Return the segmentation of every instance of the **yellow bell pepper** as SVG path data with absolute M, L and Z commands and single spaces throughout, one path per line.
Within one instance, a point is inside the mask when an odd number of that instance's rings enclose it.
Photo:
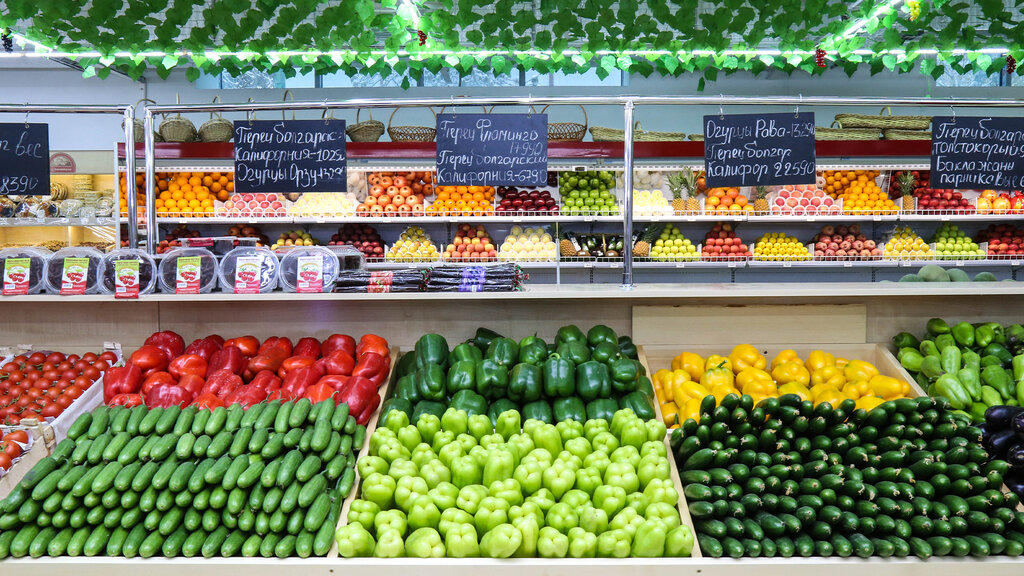
M 741 393 L 731 384 L 722 384 L 710 387 L 710 392 L 716 399 L 716 404 L 720 404 L 725 396 L 732 394 L 737 396 L 741 396 Z M 698 408 L 699 410 L 699 403 Z
M 846 380 L 861 380 L 868 381 L 879 374 L 878 369 L 872 364 L 868 362 L 859 360 L 851 360 L 843 369 Z
M 839 357 L 837 357 L 835 362 L 836 366 L 842 369 L 843 368 L 849 363 L 849 360 L 845 358 Z
M 748 368 L 764 369 L 767 365 L 767 360 L 756 348 L 748 344 L 741 344 L 734 347 L 729 356 L 734 372 L 739 373 Z
M 858 381 L 851 381 L 848 385 L 855 387 L 855 388 L 861 397 L 866 396 L 870 396 L 874 395 L 870 385 L 867 381 L 860 380 Z
M 841 369 L 833 365 L 828 365 L 815 369 L 811 370 L 811 385 L 815 385 L 828 382 L 830 381 L 840 387 L 847 381 Z
M 826 403 L 832 404 L 833 408 L 838 407 L 841 402 L 847 398 L 834 388 L 828 388 L 821 391 L 814 399 L 815 404 Z
M 731 368 L 725 365 L 728 361 L 726 358 L 717 365 L 709 368 L 700 376 L 700 384 L 708 388 L 720 385 L 727 385 L 731 387 L 734 386 L 735 378 Z
M 679 404 L 691 399 L 702 399 L 711 393 L 705 387 L 697 383 L 687 380 L 680 382 L 675 382 L 672 389 L 673 401 Z
M 903 389 L 903 382 L 892 377 L 881 375 L 875 375 L 868 382 L 873 394 L 888 400 L 894 399 L 902 395 Z
M 811 392 L 804 386 L 794 382 L 790 382 L 778 387 L 778 391 L 780 395 L 790 394 L 794 394 L 800 397 L 801 401 L 807 400 L 811 400 L 812 398 Z
M 778 394 L 776 385 L 770 374 L 762 369 L 752 367 L 748 367 L 738 373 L 735 380 L 736 387 L 744 394 L 753 395 Z
M 672 370 L 685 370 L 693 381 L 699 380 L 704 370 L 704 361 L 702 357 L 692 352 L 684 352 L 674 358 L 672 362 Z
M 806 362 L 805 363 L 806 367 L 812 372 L 816 371 L 826 366 L 835 366 L 835 357 L 830 353 L 819 350 L 814 350 L 809 354 Z
M 657 380 L 653 380 L 652 385 L 657 399 L 659 403 L 663 403 L 671 400 L 666 398 L 667 393 L 661 381 Z
M 666 426 L 670 426 L 679 423 L 679 411 L 677 405 L 672 402 L 665 402 L 660 405 L 663 421 Z
M 704 372 L 717 368 L 726 368 L 733 372 L 733 365 L 728 357 L 716 354 L 714 354 L 706 358 L 704 365 Z
M 685 406 L 680 410 L 679 418 L 681 423 L 690 419 L 699 420 L 700 416 L 700 406 L 702 402 L 702 399 L 691 399 L 686 401 Z
M 884 399 L 872 396 L 863 396 L 856 400 L 856 408 L 869 411 L 886 401 Z
M 774 367 L 771 374 L 777 383 L 782 384 L 793 382 L 806 386 L 810 383 L 810 374 L 806 367 L 800 362 L 785 362 Z
M 856 400 L 860 398 L 861 394 L 856 383 L 847 382 L 841 389 L 842 393 L 849 398 Z
M 818 384 L 820 385 L 812 386 L 809 390 L 811 395 L 811 399 L 817 403 L 816 398 L 825 391 L 832 390 L 840 393 L 840 389 L 834 386 L 827 384 Z
M 778 365 L 786 363 L 795 362 L 802 363 L 798 355 L 794 350 L 787 349 L 780 352 L 771 362 L 771 368 L 774 370 Z
M 776 398 L 779 396 L 776 394 L 763 395 L 759 394 L 751 394 L 750 396 L 755 406 L 756 405 L 763 400 L 769 398 Z
M 652 384 L 657 385 L 660 383 L 663 384 L 664 379 L 672 375 L 672 371 L 665 369 L 659 369 L 651 376 Z

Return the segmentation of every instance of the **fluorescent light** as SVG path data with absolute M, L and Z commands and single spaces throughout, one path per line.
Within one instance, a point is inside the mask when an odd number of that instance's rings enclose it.
M 873 10 L 867 18 L 863 18 L 854 22 L 837 37 L 844 38 L 849 38 L 855 35 L 865 28 L 870 20 L 878 17 L 904 3 L 905 0 L 891 0 Z

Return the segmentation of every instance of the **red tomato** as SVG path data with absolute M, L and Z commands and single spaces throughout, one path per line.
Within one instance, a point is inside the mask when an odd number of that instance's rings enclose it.
M 33 365 L 38 365 L 42 364 L 45 360 L 46 356 L 40 352 L 37 352 L 30 355 L 27 360 L 27 363 Z
M 0 452 L 8 456 L 12 460 L 18 458 L 23 452 L 21 446 L 13 441 L 7 439 L 0 441 Z
M 55 418 L 63 412 L 64 408 L 56 403 L 50 403 L 41 410 L 40 415 L 44 418 Z
M 2 368 L 3 372 L 12 372 L 20 370 L 20 365 L 14 362 L 9 362 L 4 364 Z
M 80 360 L 73 365 L 73 369 L 80 373 L 87 367 L 91 366 L 91 364 L 83 359 L 84 360 Z
M 109 363 L 109 364 L 113 364 L 117 362 L 117 357 L 115 353 L 110 351 L 105 351 L 99 355 L 99 358 Z
M 26 394 L 21 396 L 17 400 L 14 405 L 20 408 L 23 408 L 28 405 L 32 403 L 32 398 Z
M 7 381 L 11 383 L 17 383 L 23 381 L 25 377 L 24 373 L 20 371 L 16 371 L 11 373 L 8 377 Z
M 73 363 L 66 360 L 64 361 L 59 363 L 56 368 L 62 371 L 67 370 L 73 368 Z
M 60 379 L 72 380 L 81 374 L 81 373 L 73 369 L 69 369 L 61 372 Z
M 19 442 L 23 444 L 27 444 L 29 437 L 27 431 L 23 430 L 17 430 L 5 435 L 3 439 Z
M 82 358 L 78 355 L 76 354 L 72 354 L 67 357 L 67 361 L 71 363 L 72 365 Z
M 64 408 L 68 407 L 72 404 L 75 399 L 66 394 L 61 394 L 55 401 L 56 404 Z
M 38 370 L 29 370 L 25 375 L 25 379 L 30 382 L 34 382 L 40 378 L 42 374 L 42 372 Z
M 9 389 L 9 394 L 16 399 L 17 397 L 21 395 L 26 391 L 28 386 L 11 386 Z
M 101 376 L 101 371 L 94 366 L 89 366 L 83 371 L 82 375 L 94 381 L 98 380 Z
M 90 364 L 94 362 L 98 359 L 98 355 L 92 352 L 87 352 L 89 353 L 85 353 L 82 357 L 82 360 L 84 360 L 90 363 Z
M 110 365 L 107 361 L 102 358 L 92 365 L 99 371 L 105 371 L 109 369 Z
M 63 378 L 56 383 L 55 387 L 63 390 L 67 388 L 72 384 L 73 378 Z
M 42 397 L 44 393 L 40 388 L 32 388 L 27 391 L 23 397 L 27 397 L 33 400 Z
M 64 390 L 64 395 L 71 397 L 72 399 L 76 399 L 80 397 L 84 393 L 83 389 L 76 385 L 71 385 Z
M 86 390 L 92 386 L 94 381 L 86 376 L 80 376 L 74 380 L 74 384 L 82 389 L 82 390 Z
M 48 382 L 56 381 L 61 378 L 61 373 L 55 369 L 49 369 L 44 371 L 42 375 L 42 379 Z
M 0 470 L 8 470 L 12 467 L 12 462 L 10 458 L 5 454 L 0 454 Z
M 40 370 L 44 371 L 52 370 L 56 368 L 57 363 L 49 362 L 45 362 L 41 365 Z
M 13 358 L 12 361 L 13 362 L 17 363 L 22 365 L 27 362 L 28 356 L 24 354 L 22 354 Z
M 58 398 L 62 393 L 62 389 L 56 386 L 53 386 L 44 393 L 47 398 L 54 399 Z
M 47 362 L 59 363 L 65 361 L 66 357 L 63 353 L 59 352 L 53 352 L 45 358 Z

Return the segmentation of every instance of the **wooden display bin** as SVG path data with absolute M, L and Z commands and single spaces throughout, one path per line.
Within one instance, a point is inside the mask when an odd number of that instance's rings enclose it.
M 18 428 L 28 431 L 32 442 L 30 448 L 22 454 L 7 473 L 0 477 L 0 500 L 6 497 L 29 471 L 37 463 L 49 454 L 44 438 L 44 425 L 35 425 L 33 426 L 22 426 Z

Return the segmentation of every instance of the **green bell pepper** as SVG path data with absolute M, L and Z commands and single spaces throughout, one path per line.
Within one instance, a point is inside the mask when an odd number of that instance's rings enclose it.
M 654 477 L 648 481 L 643 493 L 650 504 L 659 503 L 664 503 L 672 506 L 676 506 L 679 496 L 672 481 L 668 478 L 662 477 Z
M 557 429 L 564 444 L 570 440 L 576 438 L 582 438 L 584 430 L 583 423 L 570 419 L 560 421 L 555 424 L 556 429 Z
M 644 425 L 647 430 L 648 436 L 648 442 L 655 441 L 660 449 L 662 455 L 664 455 L 666 451 L 663 441 L 667 432 L 667 428 L 663 422 L 652 418 L 645 421 Z M 644 454 L 642 450 L 640 454 Z
M 586 341 L 586 337 L 580 328 L 574 325 L 562 326 L 557 332 L 556 337 L 556 343 L 559 344 L 566 342 L 577 341 L 584 342 Z
M 480 552 L 483 557 L 498 558 L 507 558 L 513 556 L 522 544 L 523 540 L 520 530 L 511 524 L 503 523 L 494 527 L 483 535 L 480 541 Z
M 1013 355 L 1001 344 L 994 342 L 986 346 L 981 353 L 983 357 L 989 355 L 997 357 L 1001 362 L 1003 366 L 1010 366 L 1012 363 Z
M 627 439 L 624 436 L 622 445 L 611 453 L 609 457 L 612 463 L 627 463 L 635 472 L 640 463 L 641 459 L 637 446 L 642 445 L 643 442 L 634 442 L 634 444 L 626 444 Z M 627 430 L 627 433 L 638 428 L 643 434 L 644 430 L 642 422 L 637 425 Z
M 444 538 L 448 557 L 455 558 L 475 558 L 480 556 L 477 532 L 472 523 L 465 523 L 454 526 L 448 530 Z
M 371 473 L 378 472 L 386 475 L 389 468 L 389 463 L 381 457 L 377 456 L 368 455 L 358 459 L 357 468 L 358 473 L 361 478 L 367 478 Z
M 615 400 L 611 398 L 599 398 L 588 402 L 586 407 L 588 419 L 610 419 L 614 413 L 619 407 L 619 403 Z
M 609 432 L 609 419 L 591 419 L 584 422 L 584 436 L 592 443 L 597 435 L 602 432 Z
M 522 411 L 523 418 L 539 420 L 548 424 L 554 423 L 551 406 L 544 400 L 537 400 L 523 406 Z
M 543 471 L 542 478 L 543 486 L 550 490 L 556 500 L 560 499 L 562 495 L 569 491 L 573 486 L 575 482 L 575 470 L 562 460 L 556 460 L 554 463 Z
M 981 373 L 981 380 L 984 384 L 992 387 L 1005 399 L 1013 398 L 1015 396 L 1012 375 L 1000 366 L 986 366 Z
M 395 367 L 396 376 L 400 377 L 409 374 L 415 371 L 416 365 L 416 353 L 408 353 L 400 355 L 400 358 Z
M 921 367 L 924 357 L 916 348 L 903 348 L 899 350 L 898 358 L 902 366 L 910 372 L 915 373 L 920 372 Z
M 472 341 L 475 347 L 479 349 L 482 354 L 486 352 L 489 346 L 490 342 L 502 336 L 498 333 L 483 327 L 476 329 L 475 336 Z
M 489 496 L 500 498 L 508 502 L 510 506 L 518 506 L 523 504 L 524 500 L 521 487 L 518 481 L 513 478 L 509 478 L 492 482 L 488 488 L 488 492 Z
M 377 541 L 372 555 L 377 558 L 396 558 L 405 557 L 405 548 L 403 534 L 395 529 L 388 528 L 384 530 L 377 532 Z
M 625 358 L 619 358 L 610 363 L 610 369 L 612 381 L 611 383 L 613 392 L 620 394 L 627 394 L 637 389 L 637 382 L 639 375 L 636 361 Z
M 579 527 L 587 531 L 598 535 L 608 529 L 609 519 L 607 514 L 603 509 L 597 508 L 588 503 L 582 506 L 579 513 Z
M 383 417 L 386 421 L 391 412 L 400 412 L 406 415 L 407 419 L 412 416 L 413 410 L 412 404 L 407 398 L 393 397 L 383 403 L 380 413 L 384 415 Z
M 981 403 L 986 409 L 990 406 L 1004 405 L 1005 401 L 1000 393 L 995 388 L 986 385 L 981 387 L 980 398 L 980 402 L 975 402 L 975 404 Z M 982 420 L 984 416 L 984 410 L 982 410 Z
M 497 425 L 498 418 L 503 412 L 510 411 L 517 411 L 518 408 L 516 404 L 507 398 L 501 398 L 494 401 L 490 406 L 487 413 L 492 422 L 492 430 L 493 432 L 493 427 Z
M 397 438 L 410 453 L 423 441 L 422 435 L 415 425 L 407 425 L 399 430 L 397 434 Z
M 554 401 L 553 406 L 553 419 L 558 422 L 564 421 L 569 419 L 583 423 L 587 420 L 586 407 L 582 399 L 576 396 L 572 396 L 565 398 L 559 398 Z
M 515 410 L 508 410 L 499 414 L 495 427 L 495 432 L 501 436 L 507 442 L 512 436 L 521 433 L 521 416 L 519 412 Z
M 577 366 L 591 360 L 591 352 L 584 341 L 572 341 L 559 344 L 555 353 L 559 356 L 567 359 L 571 361 Z
M 595 346 L 591 351 L 591 355 L 590 359 L 606 364 L 619 357 L 618 347 L 605 341 Z
M 638 379 L 637 384 L 637 391 L 641 392 L 649 401 L 653 402 L 656 397 L 651 379 L 645 375 L 641 375 Z
M 361 491 L 361 497 L 365 500 L 372 502 L 377 505 L 380 509 L 385 510 L 389 509 L 392 505 L 397 484 L 394 477 L 376 472 L 363 479 Z
M 921 374 L 930 380 L 933 380 L 945 373 L 942 367 L 942 362 L 938 356 L 932 356 L 925 356 L 921 364 Z
M 455 435 L 464 434 L 468 429 L 468 413 L 455 405 L 454 401 L 444 413 L 441 418 L 442 431 L 447 431 Z
M 588 402 L 598 398 L 608 398 L 611 394 L 611 379 L 607 366 L 598 362 L 593 361 L 589 361 L 577 366 L 576 371 L 576 389 L 577 393 L 583 400 Z
M 892 342 L 897 350 L 905 348 L 913 348 L 917 349 L 920 345 L 920 341 L 914 335 L 907 332 L 901 332 L 893 337 Z
M 971 397 L 973 399 L 977 401 L 981 398 L 981 383 L 979 370 L 976 368 L 966 367 L 956 371 L 957 379 Z
M 440 520 L 440 511 L 428 495 L 422 495 L 416 497 L 413 501 L 407 515 L 409 528 L 413 530 L 426 527 L 432 528 L 436 529 Z
M 662 524 L 655 522 L 644 522 L 637 530 L 632 542 L 632 556 L 637 557 L 663 557 L 665 552 L 665 547 L 667 536 L 667 532 L 665 528 Z
M 463 342 L 456 346 L 452 351 L 450 356 L 450 360 L 453 365 L 457 362 L 466 361 L 470 361 L 479 362 L 483 360 L 483 352 L 478 348 L 469 342 Z
M 962 355 L 959 349 L 955 346 L 949 346 L 941 350 L 940 354 L 941 366 L 944 372 L 954 374 L 961 368 Z
M 522 339 L 519 343 L 519 351 L 518 362 L 538 366 L 542 364 L 548 356 L 547 346 L 544 341 L 534 335 Z
M 515 456 L 508 450 L 501 447 L 489 450 L 483 467 L 482 478 L 482 484 L 487 487 L 494 482 L 511 478 L 515 468 Z
M 496 497 L 486 496 L 481 500 L 474 516 L 474 524 L 478 533 L 485 534 L 496 527 L 508 521 L 508 512 L 511 506 L 507 501 Z
M 935 343 L 941 354 L 941 352 L 947 348 L 957 346 L 955 340 L 951 334 L 943 334 L 935 337 Z
M 981 367 L 981 356 L 972 350 L 962 351 L 962 363 L 964 367 L 974 368 L 980 371 Z
M 560 454 L 564 448 L 559 431 L 554 425 L 539 423 L 540 424 L 533 428 L 530 434 L 536 448 L 546 450 L 553 456 Z
M 361 557 L 368 557 L 372 555 L 375 547 L 375 543 L 373 537 L 361 523 L 350 523 L 337 529 L 335 536 L 339 555 L 346 558 Z
M 442 404 L 442 408 L 437 412 L 432 412 L 420 414 L 417 418 L 415 426 L 421 435 L 422 441 L 429 444 L 432 443 L 434 435 L 438 433 L 441 429 L 440 418 L 446 409 Z
M 991 325 L 987 324 L 983 324 L 975 328 L 974 334 L 975 336 L 974 346 L 982 349 L 994 341 L 995 341 L 996 335 L 995 331 Z
M 582 437 L 576 437 L 564 441 L 564 450 L 581 459 L 581 462 L 589 456 L 594 451 L 589 441 Z
M 1024 331 L 1024 327 L 1019 324 L 1014 324 L 1004 328 L 1006 344 L 1005 345 L 1010 347 L 1014 352 L 1016 354 L 1024 353 Z
M 362 525 L 368 531 L 373 529 L 375 516 L 382 510 L 376 503 L 361 499 L 357 499 L 352 501 L 347 518 L 349 523 L 357 522 Z
M 598 536 L 597 547 L 597 553 L 598 557 L 605 557 L 624 558 L 629 556 L 631 549 L 631 543 L 630 536 L 624 529 L 614 529 L 603 532 Z
M 466 434 L 460 434 L 455 440 L 441 447 L 437 454 L 439 460 L 451 469 L 454 462 L 458 457 L 467 455 L 466 451 L 463 444 L 459 439 L 464 437 L 473 439 Z M 439 439 L 440 435 L 435 435 L 435 440 Z
M 646 421 L 655 418 L 655 413 L 654 408 L 650 399 L 639 390 L 625 395 L 620 398 L 618 404 L 620 408 L 632 410 L 639 418 Z
M 534 450 L 535 448 L 532 438 L 529 434 L 522 433 L 518 433 L 511 436 L 507 443 L 520 457 L 520 460 Z
M 444 371 L 440 365 L 432 363 L 420 364 L 416 372 L 416 382 L 420 397 L 426 400 L 432 400 L 437 401 L 444 400 L 446 396 L 446 379 Z
M 1003 363 L 1001 359 L 994 355 L 986 355 L 981 358 L 980 363 L 980 367 L 983 368 L 991 365 L 1003 367 Z
M 945 397 L 955 409 L 963 410 L 971 405 L 971 397 L 966 391 L 953 374 L 947 374 L 940 375 L 935 383 L 935 388 L 939 395 Z
M 1022 380 L 1017 382 L 1016 387 L 1016 397 L 1017 405 L 1024 406 L 1024 380 Z
M 609 524 L 609 529 L 622 529 L 631 535 L 635 534 L 640 525 L 644 523 L 645 519 L 637 509 L 637 503 L 632 506 L 628 505 L 617 513 L 611 520 Z M 642 498 L 642 494 L 638 494 L 639 499 L 633 499 L 643 505 L 638 507 L 645 507 L 646 501 Z
M 537 551 L 540 557 L 545 558 L 565 558 L 569 550 L 569 541 L 568 536 L 549 526 L 545 526 L 540 529 L 537 545 Z
M 417 476 L 403 476 L 398 481 L 395 490 L 394 498 L 397 505 L 408 515 L 413 505 L 418 498 L 422 496 L 426 496 L 429 491 L 429 487 L 424 479 Z
M 545 467 L 541 462 L 534 460 L 527 461 L 524 459 L 514 470 L 513 477 L 519 484 L 521 488 L 525 493 L 530 494 L 534 493 L 542 486 Z
M 448 536 L 452 529 L 464 525 L 468 525 L 472 526 L 473 520 L 473 516 L 465 511 L 455 507 L 448 507 L 442 513 L 438 525 L 438 530 L 441 535 L 447 542 Z
M 664 557 L 690 557 L 694 544 L 694 535 L 690 528 L 684 525 L 681 525 L 669 531 L 666 537 Z
M 448 395 L 453 395 L 462 390 L 471 390 L 475 391 L 477 387 L 475 377 L 478 363 L 483 361 L 467 360 L 460 360 L 453 363 L 448 370 L 446 381 L 446 387 Z
M 929 339 L 930 340 L 923 340 L 920 345 L 919 349 L 922 354 L 926 356 L 932 356 L 937 357 L 940 355 L 939 350 L 935 342 Z
M 451 443 L 454 443 L 456 436 L 452 431 L 442 430 L 437 433 L 433 437 L 430 445 L 430 449 L 435 456 L 440 453 L 441 449 L 445 446 Z
M 579 523 L 579 517 L 575 509 L 567 503 L 562 502 L 558 502 L 551 507 L 547 512 L 545 518 L 546 525 L 555 529 L 564 534 L 568 534 L 572 528 L 578 527 Z
M 604 484 L 610 486 L 617 486 L 623 488 L 627 494 L 635 492 L 640 488 L 639 479 L 634 468 L 629 464 L 625 462 L 616 462 L 613 460 L 606 469 L 604 473 Z
M 469 415 L 468 426 L 469 435 L 477 442 L 484 436 L 493 432 L 494 422 L 489 415 L 489 409 L 484 413 Z M 496 420 L 496 414 L 494 419 Z
M 548 489 L 542 487 L 528 497 L 526 498 L 526 502 L 531 502 L 537 505 L 545 514 L 553 507 L 555 503 L 553 495 Z
M 435 458 L 420 467 L 420 476 L 426 481 L 429 488 L 433 488 L 442 483 L 451 481 L 451 471 L 438 459 Z
M 578 527 L 576 527 L 569 530 L 568 536 L 569 544 L 568 552 L 570 557 L 575 558 L 591 558 L 596 557 L 598 536 Z
M 404 399 L 413 404 L 422 399 L 418 387 L 415 372 L 407 374 L 399 378 L 395 386 L 395 398 L 399 398 Z
M 453 395 L 449 406 L 467 414 L 467 429 L 468 427 L 468 418 L 474 415 L 486 415 L 488 410 L 488 401 L 474 390 L 460 390 Z
M 618 337 L 614 330 L 605 325 L 595 325 L 587 332 L 587 344 L 591 347 L 595 347 L 601 343 L 608 343 L 617 346 L 618 344 Z
M 926 327 L 927 333 L 934 337 L 943 334 L 950 334 L 950 328 L 945 320 L 938 318 L 932 318 L 927 321 Z
M 1019 382 L 1024 379 L 1024 354 L 1018 354 L 1012 358 L 1011 365 L 1012 369 L 1013 379 L 1015 382 Z
M 667 458 L 657 455 L 649 455 L 642 457 L 637 468 L 637 474 L 640 481 L 641 489 L 646 490 L 653 480 L 668 480 L 670 477 L 670 471 Z
M 575 488 L 583 491 L 592 497 L 596 489 L 603 484 L 603 478 L 602 471 L 596 467 L 585 467 L 576 471 Z
M 388 510 L 383 510 L 374 517 L 374 529 L 377 534 L 387 529 L 393 529 L 404 535 L 407 527 L 407 520 L 404 512 L 397 509 L 392 509 Z
M 405 543 L 407 556 L 418 558 L 444 558 L 446 553 L 445 545 L 436 529 L 428 527 L 424 527 L 416 530 L 407 538 Z
M 975 342 L 975 329 L 973 325 L 965 321 L 961 321 L 953 326 L 951 329 L 951 333 L 959 346 L 966 348 L 970 348 L 974 346 Z
M 476 366 L 476 378 L 477 392 L 485 398 L 493 400 L 501 398 L 502 399 L 506 397 L 508 382 L 508 368 L 497 363 L 493 359 L 487 358 Z
M 542 366 L 542 375 L 544 395 L 550 398 L 566 398 L 572 396 L 575 391 L 575 364 L 570 360 L 562 357 L 556 353 L 547 359 Z
M 471 484 L 462 487 L 456 500 L 456 506 L 471 515 L 475 515 L 483 499 L 488 496 L 487 488 L 479 484 Z
M 635 344 L 629 336 L 619 336 L 617 343 L 620 355 L 634 360 L 638 359 L 638 350 Z
M 542 368 L 531 364 L 521 363 L 514 366 L 509 374 L 509 379 L 507 391 L 508 398 L 515 402 L 522 404 L 533 402 L 541 398 L 543 385 L 542 380 Z
M 537 522 L 538 526 L 544 522 L 544 512 L 537 503 L 533 502 L 525 501 L 520 505 L 510 507 L 509 518 L 514 525 L 518 519 L 526 517 L 533 517 Z
M 457 497 L 459 493 L 460 489 L 449 482 L 441 482 L 434 486 L 428 491 L 428 495 L 439 510 L 455 509 Z
M 678 509 L 673 505 L 663 502 L 649 502 L 643 513 L 647 522 L 654 522 L 662 524 L 668 530 L 672 529 L 680 524 L 680 519 Z M 646 494 L 644 498 L 646 501 Z
M 507 370 L 511 367 L 516 364 L 519 356 L 519 346 L 517 342 L 509 338 L 501 337 L 491 341 L 485 355 L 485 360 L 489 360 L 503 367 Z
M 473 456 L 465 455 L 456 458 L 452 463 L 451 469 L 452 473 L 452 481 L 455 486 L 461 489 L 470 485 L 479 484 L 482 480 L 482 467 Z
M 443 336 L 436 334 L 425 334 L 415 343 L 414 350 L 416 357 L 416 364 L 418 368 L 428 364 L 435 364 L 441 366 L 446 366 L 448 362 L 449 352 L 449 347 L 447 341 Z

